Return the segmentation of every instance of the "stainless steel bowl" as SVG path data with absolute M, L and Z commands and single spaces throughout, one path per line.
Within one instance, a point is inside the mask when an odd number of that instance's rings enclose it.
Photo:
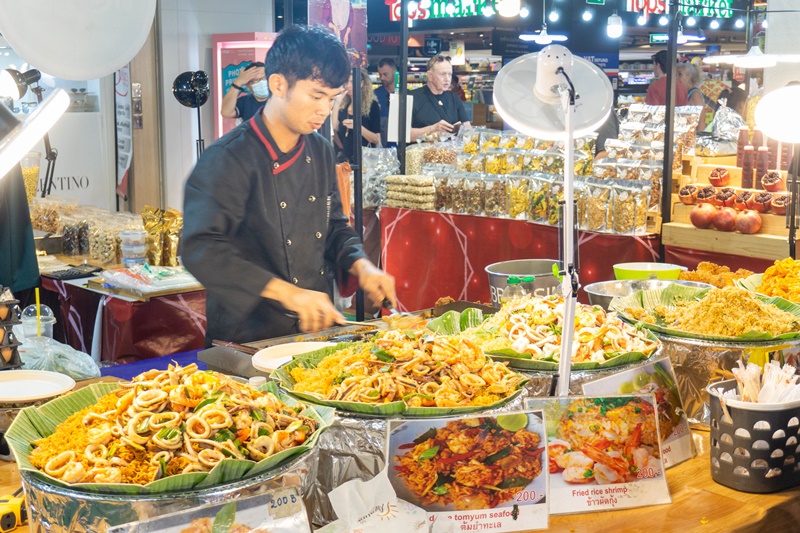
M 656 290 L 663 289 L 674 283 L 686 286 L 701 288 L 709 288 L 713 285 L 699 282 L 678 280 L 669 280 L 647 279 L 645 280 L 623 280 L 596 282 L 588 285 L 583 288 L 588 295 L 591 304 L 600 306 L 607 310 L 611 300 L 616 297 L 624 297 L 640 290 Z

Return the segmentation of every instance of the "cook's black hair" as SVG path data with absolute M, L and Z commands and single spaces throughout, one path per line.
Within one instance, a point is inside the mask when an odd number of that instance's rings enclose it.
M 259 61 L 257 61 L 248 65 L 244 70 L 247 71 L 253 68 L 260 67 L 264 67 L 264 63 Z
M 350 66 L 347 53 L 341 41 L 328 30 L 320 26 L 298 26 L 294 25 L 282 30 L 265 57 L 265 72 L 267 79 L 273 74 L 280 74 L 286 77 L 290 90 L 298 80 L 316 80 L 331 88 L 341 88 L 350 78 Z

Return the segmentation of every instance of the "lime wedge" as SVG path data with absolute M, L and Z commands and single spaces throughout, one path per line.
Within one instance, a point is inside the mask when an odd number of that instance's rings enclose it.
M 633 383 L 631 382 L 625 382 L 619 385 L 618 392 L 622 394 L 628 394 L 632 393 L 635 389 Z
M 650 382 L 650 375 L 646 373 L 642 373 L 637 375 L 636 375 L 633 381 L 634 386 L 638 389 L 643 387 Z
M 515 432 L 528 426 L 528 416 L 523 413 L 514 413 L 512 414 L 506 414 L 497 416 L 497 424 L 502 428 L 511 432 Z

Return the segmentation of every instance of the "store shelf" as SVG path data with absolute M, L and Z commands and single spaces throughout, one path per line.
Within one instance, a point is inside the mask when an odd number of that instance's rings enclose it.
M 686 223 L 671 222 L 662 225 L 661 241 L 663 245 L 694 249 L 715 253 L 728 254 L 772 260 L 782 259 L 788 256 L 789 252 L 788 241 L 786 237 L 763 234 L 747 235 L 731 232 L 723 232 L 710 229 L 703 230 Z

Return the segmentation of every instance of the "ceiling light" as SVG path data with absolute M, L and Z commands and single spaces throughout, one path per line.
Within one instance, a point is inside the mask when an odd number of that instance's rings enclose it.
M 759 47 L 754 45 L 750 49 L 746 54 L 711 56 L 703 59 L 703 63 L 708 64 L 731 64 L 740 68 L 763 68 L 772 67 L 777 64 L 778 59 L 783 59 L 782 56 L 771 54 L 764 54 Z
M 637 24 L 641 26 L 646 24 L 647 20 L 646 16 L 642 15 L 637 18 Z
M 710 23 L 709 25 L 710 29 L 717 30 L 715 29 L 719 29 L 720 25 L 719 21 L 717 19 L 713 19 Z
M 454 31 L 453 33 L 451 30 L 450 35 L 454 35 Z
M 661 26 L 665 26 L 669 23 L 669 19 L 665 16 L 662 15 L 659 19 L 658 21 Z
M 482 34 L 481 32 L 479 35 L 480 38 L 483 38 L 484 36 L 483 32 Z
M 615 11 L 612 15 L 608 17 L 607 28 L 607 33 L 608 37 L 613 38 L 620 38 L 623 32 L 623 26 L 622 19 Z
M 558 21 L 559 17 L 559 15 L 557 11 L 556 10 L 552 10 L 549 15 L 548 18 L 551 22 L 554 22 Z
M 522 18 L 527 18 L 529 15 L 529 11 L 527 7 L 522 7 L 519 12 L 519 16 Z
M 552 34 L 548 34 L 546 24 L 543 24 L 543 27 L 540 33 L 536 34 L 520 34 L 519 39 L 526 41 L 532 41 L 540 45 L 547 45 L 556 42 L 562 42 L 567 40 L 566 35 Z
M 505 17 L 515 17 L 520 14 L 521 6 L 521 0 L 495 0 L 495 7 L 499 15 Z
M 743 19 L 740 18 L 736 20 L 735 25 L 736 28 L 740 29 L 744 28 L 745 24 L 745 23 Z
M 593 16 L 593 14 L 590 9 L 586 9 L 583 13 L 582 15 L 582 19 L 587 22 L 591 20 Z
M 687 18 L 685 22 L 687 26 L 692 27 L 694 27 L 696 24 L 696 19 L 693 17 L 691 16 Z
M 482 11 L 483 15 L 487 17 L 491 17 L 494 13 L 494 11 L 490 6 L 486 5 L 483 9 Z

